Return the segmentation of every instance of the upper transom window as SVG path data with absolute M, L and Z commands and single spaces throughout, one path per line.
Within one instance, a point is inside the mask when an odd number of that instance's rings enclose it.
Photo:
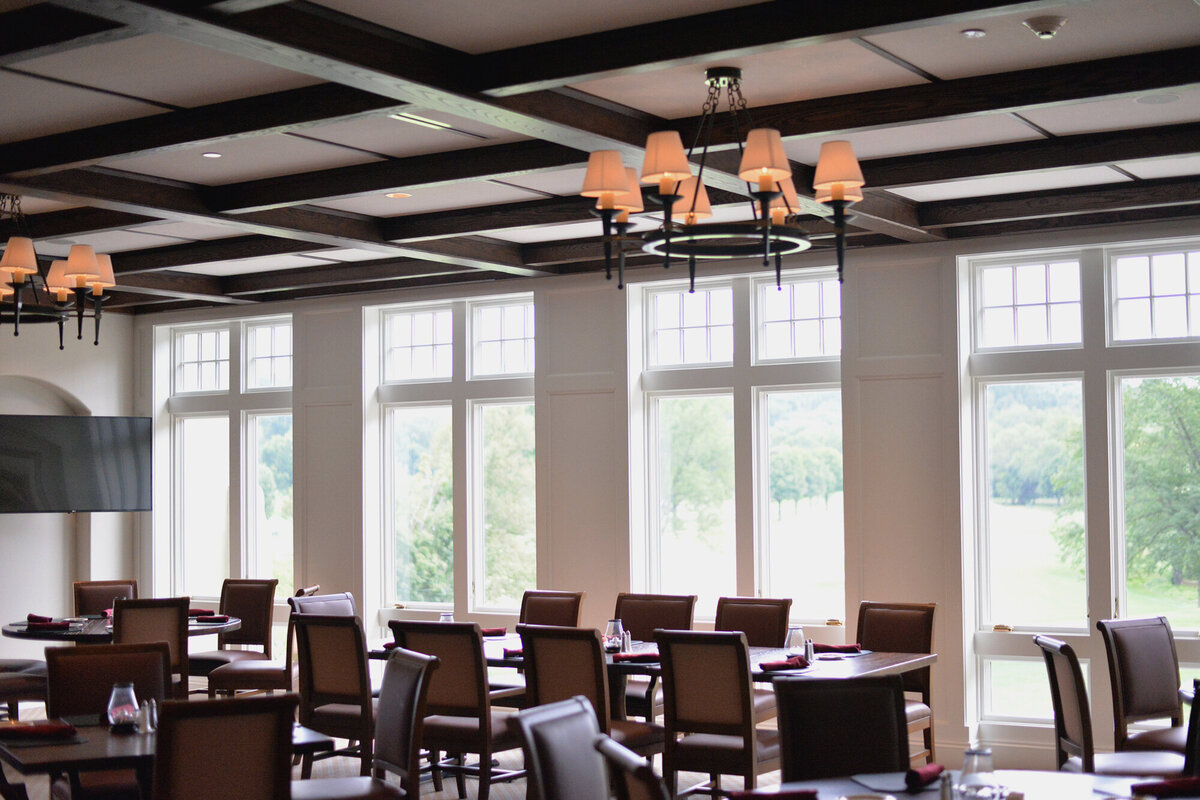
M 808 279 L 786 282 L 778 287 L 773 279 L 756 282 L 758 320 L 756 357 L 759 361 L 804 358 L 836 357 L 841 351 L 840 289 L 835 277 L 817 280 Z
M 203 392 L 227 392 L 229 388 L 229 331 L 227 327 L 222 329 L 192 330 L 183 330 L 176 332 L 174 340 L 174 393 Z
M 1193 337 L 1200 336 L 1200 250 L 1117 256 L 1112 263 L 1112 277 L 1114 302 L 1113 341 Z
M 449 307 L 437 307 L 389 312 L 385 318 L 385 356 L 384 381 L 408 381 L 450 379 L 453 371 L 452 346 L 453 342 L 452 313 Z
M 1077 260 L 983 266 L 979 271 L 979 321 L 978 339 L 980 348 L 1032 347 L 1079 344 L 1082 340 L 1080 293 L 1080 267 Z
M 731 363 L 733 359 L 733 300 L 731 287 L 727 285 L 699 287 L 692 293 L 685 287 L 650 292 L 649 315 L 649 362 L 651 367 Z

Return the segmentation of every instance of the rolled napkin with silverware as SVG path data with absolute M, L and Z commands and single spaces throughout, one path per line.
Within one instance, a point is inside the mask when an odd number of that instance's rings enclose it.
M 929 763 L 919 768 L 906 770 L 905 781 L 906 786 L 909 791 L 916 791 L 929 785 L 938 779 L 944 770 L 944 766 L 938 763 Z
M 766 671 L 770 671 L 794 669 L 802 669 L 810 666 L 808 660 L 801 655 L 795 655 L 786 659 L 774 661 L 766 661 L 758 663 L 759 669 Z
M 198 616 L 193 619 L 200 623 L 224 623 L 229 621 L 229 615 L 219 614 L 217 615 L 210 615 Z
M 854 654 L 861 653 L 862 649 L 860 644 L 856 643 L 846 644 L 830 644 L 814 642 L 814 653 L 819 654 L 827 653 L 834 654 Z
M 49 616 L 45 616 L 31 613 L 27 615 L 27 623 L 48 623 L 53 621 L 53 617 Z
M 659 662 L 661 657 L 657 651 L 643 651 L 641 652 L 620 652 L 613 655 L 613 661 L 616 663 L 655 663 Z
M 1150 796 L 1161 798 L 1195 797 L 1200 796 L 1200 777 L 1183 777 L 1159 781 L 1136 783 L 1131 786 L 1130 791 L 1135 796 Z

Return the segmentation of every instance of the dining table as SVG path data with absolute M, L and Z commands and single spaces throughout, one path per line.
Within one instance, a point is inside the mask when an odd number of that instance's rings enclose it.
M 1132 796 L 1131 785 L 1151 779 L 1128 776 L 1116 776 L 1033 770 L 997 770 L 994 774 L 996 784 L 1004 790 L 999 796 L 1004 797 L 1010 792 L 1022 792 L 1026 800 L 1098 800 L 1102 798 L 1127 798 Z M 794 791 L 815 790 L 818 800 L 837 800 L 841 798 L 873 798 L 877 800 L 885 796 L 896 798 L 912 797 L 921 800 L 938 800 L 940 784 L 935 781 L 923 789 L 913 792 L 905 791 L 904 772 L 866 774 L 817 780 L 789 782 L 756 790 L 753 795 L 768 800 L 774 795 Z M 950 772 L 952 782 L 957 781 L 959 773 L 955 770 Z
M 156 733 L 113 733 L 107 724 L 100 724 L 100 718 L 93 715 L 85 718 L 72 718 L 67 720 L 76 725 L 76 736 L 60 741 L 0 741 L 0 759 L 24 776 L 45 775 L 78 771 L 124 769 L 135 769 L 143 798 L 149 798 L 156 743 Z M 294 755 L 331 751 L 334 747 L 333 739 L 297 723 L 293 726 L 292 746 Z
M 68 627 L 64 629 L 29 628 L 28 621 L 20 621 L 4 624 L 0 631 L 4 637 L 32 640 L 69 642 L 79 644 L 105 644 L 111 642 L 113 636 L 111 618 L 93 616 L 68 618 L 54 621 L 64 621 L 68 623 Z M 238 630 L 241 626 L 242 619 L 230 616 L 227 620 L 219 622 L 201 622 L 189 617 L 188 636 L 198 636 L 222 633 Z

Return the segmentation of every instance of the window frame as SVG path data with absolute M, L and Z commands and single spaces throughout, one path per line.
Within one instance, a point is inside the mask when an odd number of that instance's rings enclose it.
M 840 340 L 836 353 L 768 358 L 761 354 L 765 347 L 763 326 L 767 324 L 764 317 L 761 299 L 763 290 L 769 291 L 778 285 L 791 286 L 803 283 L 816 283 L 819 287 L 818 292 L 820 305 L 823 311 L 825 302 L 824 295 L 824 288 L 827 283 L 836 282 L 836 276 L 819 273 L 814 275 L 807 272 L 783 278 L 777 283 L 774 276 L 761 276 L 752 281 L 752 316 L 754 329 L 752 363 L 756 365 L 763 364 L 785 364 L 826 361 L 840 357 L 843 348 Z M 839 311 L 836 317 L 824 316 L 820 314 L 815 319 L 821 329 L 821 342 L 825 340 L 824 321 L 831 319 L 841 320 L 842 305 L 839 291 Z M 786 321 L 794 326 L 797 319 L 793 317 Z
M 1116 339 L 1117 305 L 1118 301 L 1116 283 L 1116 261 L 1122 258 L 1145 256 L 1151 261 L 1149 280 L 1152 293 L 1153 281 L 1152 256 L 1181 251 L 1185 258 L 1185 280 L 1191 288 L 1187 276 L 1188 269 L 1187 256 L 1189 251 L 1200 252 L 1200 241 L 1191 240 L 1177 243 L 1168 242 L 1162 243 L 1149 242 L 1109 248 L 1105 252 L 1106 328 L 1106 342 L 1110 348 L 1133 347 L 1152 345 L 1193 343 L 1200 340 L 1200 334 L 1177 337 L 1155 337 L 1131 339 Z M 1151 329 L 1153 332 L 1153 300 L 1155 296 L 1151 293 L 1149 297 L 1151 304 Z M 1184 293 L 1185 300 L 1191 293 Z M 1200 296 L 1200 286 L 1196 293 Z M 1191 312 L 1188 308 L 1189 322 Z
M 971 355 L 990 353 L 1015 353 L 1042 352 L 1058 350 L 1082 350 L 1085 346 L 1087 334 L 1083 319 L 1083 300 L 1084 264 L 1079 256 L 1080 250 L 1049 250 L 1018 254 L 1008 257 L 1002 255 L 982 257 L 960 257 L 960 264 L 965 260 L 970 265 L 969 278 L 969 288 L 971 315 Z M 985 269 L 1001 266 L 1011 266 L 1014 270 L 1022 266 L 1041 265 L 1048 267 L 1051 263 L 1060 263 L 1067 260 L 1079 261 L 1081 332 L 1080 342 L 1038 344 L 1034 345 L 984 345 L 983 322 L 983 273 Z M 1048 298 L 1043 305 L 1048 308 L 1051 304 Z M 1013 309 L 1018 308 L 1014 296 Z M 1014 340 L 1016 334 L 1014 320 Z
M 243 322 L 243 339 L 247 351 L 243 360 L 245 372 L 241 384 L 243 393 L 274 392 L 290 388 L 294 382 L 295 359 L 294 354 L 294 330 L 290 315 L 283 317 L 260 318 L 250 321 Z M 289 352 L 285 355 L 276 354 L 273 350 L 270 355 L 264 356 L 251 354 L 254 331 L 259 328 L 276 328 L 285 324 L 289 331 Z M 251 377 L 255 361 L 265 359 L 271 361 L 273 373 L 275 361 L 285 358 L 290 362 L 290 373 L 293 379 L 286 384 L 266 386 L 252 386 Z
M 477 352 L 480 346 L 478 316 L 480 311 L 490 308 L 503 308 L 517 306 L 528 308 L 527 319 L 533 330 L 533 335 L 526 337 L 521 337 L 520 341 L 529 341 L 533 347 L 533 362 L 536 367 L 536 311 L 532 295 L 518 295 L 519 301 L 513 302 L 512 297 L 468 301 L 468 331 L 469 341 L 468 368 L 468 379 L 473 381 L 528 377 L 533 377 L 534 369 L 523 371 L 505 371 L 493 373 L 481 373 L 476 371 Z M 503 344 L 514 339 L 505 339 L 502 335 L 500 339 L 486 341 L 497 341 L 503 350 Z
M 691 363 L 665 364 L 656 363 L 654 353 L 658 333 L 655 301 L 657 297 L 668 293 L 682 295 L 690 293 L 688 281 L 671 280 L 641 284 L 644 293 L 643 313 L 640 317 L 643 330 L 641 338 L 643 343 L 642 362 L 644 372 L 667 371 L 685 371 L 697 369 L 716 369 L 730 367 L 738 361 L 738 341 L 736 315 L 737 297 L 733 291 L 734 279 L 726 277 L 711 279 L 696 279 L 695 289 L 708 292 L 714 289 L 729 288 L 732 294 L 731 303 L 732 352 L 729 361 L 707 361 Z M 711 304 L 711 300 L 706 309 L 707 350 L 711 351 Z M 687 330 L 682 323 L 682 307 L 679 331 Z

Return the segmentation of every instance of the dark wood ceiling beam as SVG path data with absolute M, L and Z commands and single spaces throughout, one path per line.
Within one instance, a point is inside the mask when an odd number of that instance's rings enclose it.
M 27 227 L 35 240 L 75 236 L 123 229 L 151 222 L 159 221 L 157 217 L 85 206 L 26 216 Z M 11 220 L 4 220 L 0 225 L 0 236 L 6 237 L 15 233 L 16 227 Z
M 0 29 L 5 32 L 0 44 L 0 67 L 97 44 L 132 37 L 140 32 L 107 20 L 83 12 L 40 3 L 0 14 Z
M 950 239 L 959 239 L 1020 234 L 1101 226 L 1110 227 L 1117 225 L 1187 219 L 1200 221 L 1200 205 L 1181 205 L 1166 207 L 1154 207 L 1053 217 L 1045 217 L 975 225 L 964 225 L 946 229 Z
M 389 240 L 409 242 L 497 230 L 533 227 L 590 220 L 599 220 L 591 212 L 595 205 L 595 199 L 576 197 L 557 197 L 519 203 L 468 208 L 389 218 L 380 221 L 381 234 Z
M 716 59 L 736 59 L 777 49 L 954 22 L 978 24 L 984 19 L 1001 14 L 1030 13 L 1065 5 L 1051 0 L 1000 3 L 977 0 L 950 3 L 943 0 L 924 0 L 898 3 L 893 0 L 862 0 L 824 5 L 811 13 L 798 10 L 794 0 L 774 1 L 599 32 L 487 53 L 474 57 L 475 71 L 482 79 L 480 90 L 497 97 L 555 88 L 600 78 L 641 73 Z
M 392 99 L 334 84 L 323 84 L 154 115 L 0 145 L 0 174 L 33 174 L 93 164 L 105 159 L 134 155 L 142 155 L 201 145 L 211 145 L 244 137 L 301 130 L 308 127 L 406 108 Z
M 315 203 L 363 194 L 414 190 L 464 181 L 508 178 L 587 164 L 587 153 L 541 141 L 524 141 L 513 143 L 424 155 L 225 185 L 205 190 L 204 194 L 210 206 L 219 211 L 240 212 L 268 209 L 304 203 Z
M 321 246 L 309 242 L 258 235 L 248 235 L 215 240 L 192 242 L 118 253 L 112 256 L 114 272 L 118 277 L 214 262 L 311 251 Z
M 930 242 L 946 238 L 943 232 L 927 230 L 919 216 L 917 204 L 907 199 L 881 191 L 868 189 L 863 192 L 864 196 L 863 200 L 851 206 L 848 210 L 850 225 L 891 236 L 902 241 L 915 242 Z
M 1140 159 L 1168 157 L 1195 153 L 1200 142 L 1200 122 L 1177 125 L 1064 136 L 1046 140 L 1038 140 L 863 161 L 861 165 L 870 187 L 888 188 L 957 180 L 999 174 L 1101 165 Z
M 263 294 L 256 299 L 262 302 L 273 302 L 343 294 L 369 293 L 412 288 L 423 288 L 438 285 L 490 282 L 514 277 L 503 273 L 491 273 L 480 271 L 471 271 L 456 274 L 434 275 L 410 278 L 403 278 L 392 281 L 345 284 L 329 287 L 313 287 Z
M 934 227 L 946 227 L 972 224 L 991 223 L 1102 212 L 1132 211 L 1138 209 L 1200 204 L 1200 183 L 1193 178 L 1167 179 L 1005 195 L 996 197 L 959 199 L 925 203 L 919 206 L 918 214 L 923 225 Z
M 124 275 L 119 278 L 119 290 L 128 293 L 182 300 L 197 300 L 215 304 L 230 305 L 248 304 L 254 301 L 240 298 L 229 297 L 223 291 L 220 279 L 215 277 L 166 271 L 149 274 Z
M 449 274 L 462 274 L 472 272 L 464 268 L 443 267 L 410 259 L 386 259 L 378 261 L 357 262 L 311 268 L 273 271 L 223 278 L 223 291 L 230 296 L 245 296 L 273 292 L 334 287 L 349 284 L 359 285 Z

